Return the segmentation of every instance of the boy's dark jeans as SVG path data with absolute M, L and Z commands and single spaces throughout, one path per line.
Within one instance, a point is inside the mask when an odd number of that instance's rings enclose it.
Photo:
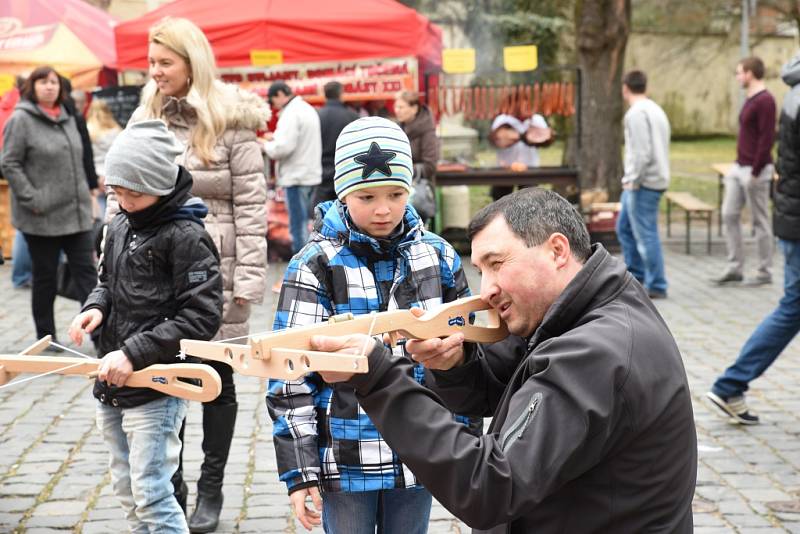
M 57 270 L 61 251 L 63 250 L 70 265 L 70 270 L 79 293 L 80 303 L 84 302 L 97 283 L 97 271 L 94 259 L 92 231 L 88 231 L 62 236 L 42 236 L 24 233 L 31 257 L 33 274 L 32 295 L 32 310 L 38 338 L 56 334 L 53 305 L 57 292 Z

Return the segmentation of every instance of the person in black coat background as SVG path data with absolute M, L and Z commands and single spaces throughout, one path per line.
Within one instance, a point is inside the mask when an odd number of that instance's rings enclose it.
M 336 200 L 337 196 L 334 190 L 334 156 L 337 138 L 345 126 L 359 118 L 358 114 L 344 105 L 341 100 L 343 89 L 342 84 L 336 81 L 330 81 L 324 87 L 326 102 L 322 108 L 318 110 L 320 119 L 322 144 L 322 182 L 314 190 L 311 203 L 312 219 L 314 207 L 319 203 L 329 200 Z
M 775 187 L 773 202 L 773 232 L 778 238 L 778 245 L 784 255 L 784 294 L 775 310 L 761 322 L 742 348 L 737 359 L 716 381 L 706 396 L 724 418 L 733 420 L 741 424 L 752 425 L 760 423 L 758 416 L 747 408 L 744 395 L 751 381 L 763 374 L 800 330 L 800 130 L 800 55 L 797 55 L 782 68 L 782 80 L 792 88 L 784 99 L 779 119 L 777 168 L 780 178 Z

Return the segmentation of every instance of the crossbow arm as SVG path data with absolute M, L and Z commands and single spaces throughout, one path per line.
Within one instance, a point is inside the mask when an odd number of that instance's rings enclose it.
M 124 385 L 131 387 L 147 387 L 175 397 L 203 402 L 211 401 L 221 393 L 221 380 L 218 373 L 211 367 L 200 364 L 156 364 L 132 373 Z M 16 354 L 18 355 L 0 355 L 0 386 L 19 373 L 43 373 L 52 372 L 65 375 L 81 375 L 89 377 L 96 375 L 101 361 L 77 357 L 55 356 L 37 356 L 33 358 L 28 355 Z M 200 379 L 202 385 L 187 383 L 178 379 Z
M 126 381 L 125 386 L 134 387 L 145 387 L 159 391 L 168 395 L 192 401 L 209 402 L 218 397 L 222 389 L 221 379 L 217 371 L 208 365 L 183 363 L 184 364 L 155 364 L 134 373 Z M 200 385 L 189 383 L 178 379 L 198 379 L 202 381 Z
M 24 349 L 20 354 L 27 355 L 35 355 L 39 354 L 50 345 L 52 337 L 51 334 L 43 337 Z M 10 371 L 0 362 L 0 386 L 12 380 L 17 374 Z

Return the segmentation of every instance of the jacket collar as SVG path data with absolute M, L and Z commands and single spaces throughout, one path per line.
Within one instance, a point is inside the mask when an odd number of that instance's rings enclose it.
M 412 206 L 408 203 L 402 222 L 388 238 L 375 238 L 360 231 L 353 223 L 344 204 L 338 200 L 320 203 L 315 210 L 315 221 L 314 230 L 323 238 L 328 239 L 349 247 L 358 255 L 377 257 L 393 256 L 399 248 L 421 240 L 423 231 L 421 219 Z
M 163 100 L 162 109 L 162 116 L 170 123 L 185 127 L 188 127 L 196 121 L 197 113 L 193 106 L 187 101 L 186 97 L 177 98 L 169 96 Z
M 132 228 L 136 230 L 143 230 L 156 227 L 173 220 L 190 220 L 203 226 L 203 220 L 208 210 L 202 202 L 198 203 L 190 193 L 193 182 L 191 175 L 185 168 L 179 165 L 179 171 L 174 190 L 160 199 L 153 205 L 143 210 L 131 214 L 120 208 L 121 212 L 126 216 Z
M 412 120 L 407 123 L 402 124 L 402 128 L 408 137 L 414 137 L 422 134 L 428 129 L 433 128 L 433 121 L 431 113 L 426 105 L 420 103 L 418 112 Z
M 633 279 L 622 262 L 614 258 L 598 243 L 592 246 L 592 253 L 582 268 L 568 285 L 546 313 L 540 325 L 530 339 L 530 344 L 537 344 L 552 337 L 556 337 L 573 328 L 578 321 L 590 310 L 601 306 L 616 297 Z
M 68 121 L 71 117 L 67 112 L 63 104 L 60 106 L 61 110 L 59 117 L 54 118 L 41 110 L 37 104 L 23 98 L 16 105 L 15 109 L 21 109 L 34 116 L 50 122 L 63 123 Z

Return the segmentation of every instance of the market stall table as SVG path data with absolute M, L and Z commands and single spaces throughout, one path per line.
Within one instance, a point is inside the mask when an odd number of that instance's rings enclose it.
M 466 168 L 462 170 L 445 170 L 440 168 L 437 172 L 435 179 L 435 185 L 437 189 L 437 203 L 439 200 L 438 187 L 444 186 L 463 185 L 538 186 L 548 186 L 574 204 L 578 204 L 580 191 L 577 169 L 573 168 L 553 166 L 544 166 L 517 171 L 506 168 Z M 440 221 L 441 206 L 438 206 L 435 226 L 436 232 L 441 232 Z

